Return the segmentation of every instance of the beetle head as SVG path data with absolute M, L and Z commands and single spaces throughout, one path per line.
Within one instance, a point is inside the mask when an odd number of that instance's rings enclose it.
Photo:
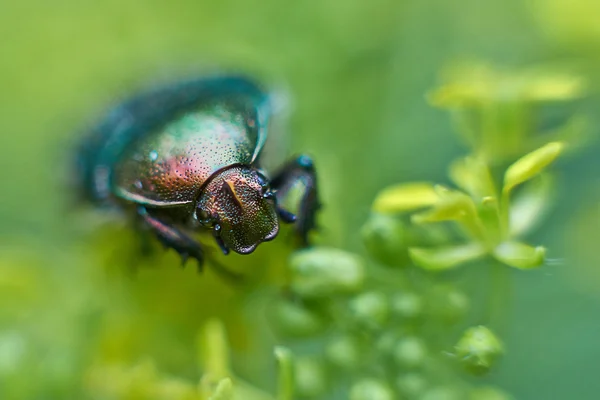
M 272 240 L 278 235 L 279 225 L 274 197 L 268 188 L 268 183 L 264 176 L 254 169 L 247 166 L 235 166 L 220 172 L 209 181 L 202 193 L 197 204 L 196 217 L 202 223 L 210 226 L 214 229 L 215 235 L 225 253 L 229 249 L 241 254 L 251 253 L 262 242 Z

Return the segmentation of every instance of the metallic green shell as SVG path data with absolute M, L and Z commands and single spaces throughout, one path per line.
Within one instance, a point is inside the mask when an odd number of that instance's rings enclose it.
M 270 96 L 250 80 L 239 76 L 214 76 L 180 82 L 143 93 L 116 106 L 93 127 L 82 144 L 77 156 L 77 172 L 82 194 L 89 199 L 100 204 L 114 204 L 115 197 L 147 205 L 162 206 L 175 206 L 193 201 L 195 193 L 209 176 L 217 170 L 233 163 L 250 163 L 255 162 L 266 140 L 266 130 L 271 112 Z
M 215 101 L 204 104 L 195 110 L 188 110 L 157 130 L 136 141 L 115 166 L 113 172 L 114 191 L 117 196 L 137 203 L 158 206 L 173 206 L 191 203 L 195 201 L 202 186 L 216 171 L 234 164 L 251 164 L 259 154 L 265 139 L 259 129 L 257 110 L 253 104 L 246 104 L 238 98 L 237 101 Z

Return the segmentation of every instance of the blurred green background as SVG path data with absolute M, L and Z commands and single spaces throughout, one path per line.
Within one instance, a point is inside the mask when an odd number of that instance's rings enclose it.
M 600 130 L 600 100 L 594 95 L 600 81 L 600 4 L 593 0 L 392 1 L 204 1 L 26 1 L 3 0 L 0 5 L 0 183 L 0 382 L 4 382 L 4 398 L 76 398 L 87 367 L 102 358 L 134 358 L 148 353 L 161 361 L 161 369 L 183 376 L 194 376 L 189 349 L 196 331 L 208 315 L 221 316 L 234 327 L 245 322 L 235 316 L 240 300 L 234 290 L 209 277 L 198 277 L 192 269 L 180 270 L 175 256 L 165 258 L 175 266 L 143 271 L 132 279 L 108 275 L 102 267 L 112 261 L 100 257 L 122 257 L 110 250 L 112 234 L 99 219 L 74 217 L 69 177 L 72 150 L 80 135 L 110 104 L 144 87 L 217 70 L 243 71 L 289 94 L 289 117 L 286 126 L 290 151 L 302 151 L 315 156 L 325 205 L 320 217 L 323 230 L 317 242 L 354 249 L 361 240 L 358 233 L 376 193 L 389 184 L 412 180 L 446 181 L 446 165 L 463 151 L 446 114 L 427 105 L 425 94 L 437 85 L 440 72 L 448 63 L 475 58 L 503 66 L 519 67 L 542 62 L 573 62 L 588 76 L 590 97 L 576 105 L 591 118 L 591 137 L 581 149 L 559 162 L 559 190 L 553 213 L 532 242 L 546 244 L 557 263 L 532 272 L 516 272 L 511 319 L 504 335 L 508 356 L 486 381 L 499 385 L 520 399 L 596 399 L 600 390 L 596 367 L 600 356 L 600 257 L 596 246 L 600 238 L 600 158 L 597 137 Z M 259 270 L 262 265 L 282 263 L 281 244 L 267 244 L 249 258 L 233 258 L 247 271 Z M 244 335 L 232 335 L 233 344 L 244 348 Z M 123 233 L 120 249 L 127 249 L 128 233 Z

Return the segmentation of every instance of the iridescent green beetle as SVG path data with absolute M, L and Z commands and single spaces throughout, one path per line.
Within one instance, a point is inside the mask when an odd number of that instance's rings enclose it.
M 315 170 L 312 160 L 303 154 L 284 165 L 270 180 L 260 166 L 260 155 L 265 143 L 272 107 L 270 96 L 249 80 L 235 76 L 219 76 L 183 82 L 146 93 L 123 103 L 112 110 L 93 130 L 82 146 L 78 159 L 81 186 L 86 198 L 98 204 L 114 206 L 134 212 L 137 217 L 165 246 L 173 248 L 185 259 L 192 256 L 202 265 L 205 253 L 193 233 L 199 230 L 210 230 L 225 255 L 231 250 L 241 254 L 252 253 L 260 243 L 274 239 L 279 232 L 279 221 L 295 224 L 295 229 L 304 244 L 308 234 L 315 224 L 315 212 L 319 206 Z M 298 181 L 303 189 L 296 215 L 279 206 Z

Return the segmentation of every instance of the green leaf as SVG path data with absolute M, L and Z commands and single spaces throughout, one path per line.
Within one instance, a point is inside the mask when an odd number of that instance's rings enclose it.
M 415 264 L 426 270 L 433 271 L 440 271 L 450 269 L 468 261 L 476 259 L 484 255 L 486 251 L 479 243 L 470 243 L 463 245 L 442 247 L 436 248 L 409 248 L 409 255 Z
M 452 191 L 436 185 L 436 191 L 440 199 L 432 208 L 421 213 L 416 214 L 412 216 L 413 223 L 426 223 L 446 221 L 456 221 L 468 232 L 469 236 L 477 240 L 483 240 L 485 236 L 484 227 L 478 213 L 473 199 L 469 196 L 459 191 Z
M 564 101 L 581 97 L 585 93 L 586 84 L 585 80 L 576 74 L 551 65 L 543 65 L 521 70 L 506 70 L 494 68 L 484 62 L 472 61 L 455 65 L 445 71 L 444 78 L 445 84 L 428 95 L 428 99 L 432 105 L 445 108 L 464 108 L 488 104 L 528 102 Z
M 543 175 L 524 186 L 522 190 L 517 193 L 511 201 L 509 212 L 509 223 L 510 235 L 513 237 L 521 236 L 531 230 L 541 219 L 547 211 L 551 199 L 550 198 L 554 183 L 550 176 L 541 174 Z
M 209 398 L 209 400 L 233 400 L 233 386 L 232 382 L 230 378 L 224 378 L 219 381 L 215 390 L 213 394 Z
M 525 79 L 529 78 L 528 83 L 524 88 L 523 92 L 523 96 L 530 101 L 565 101 L 581 97 L 585 90 L 585 81 L 579 76 L 573 74 L 563 73 L 556 71 L 549 70 L 545 71 L 539 69 L 536 71 L 528 71 L 531 73 L 529 76 L 525 75 Z
M 480 104 L 489 101 L 493 96 L 497 80 L 498 80 L 497 74 L 490 66 L 485 63 L 474 61 L 473 62 L 461 63 L 453 65 L 445 69 L 443 79 L 446 83 L 437 89 L 428 94 L 428 100 L 433 106 L 452 109 L 463 108 Z
M 374 211 L 382 213 L 398 213 L 422 208 L 433 205 L 438 200 L 438 196 L 435 191 L 433 185 L 429 183 L 411 183 L 407 184 L 402 184 L 389 187 L 381 191 L 375 200 L 372 207 Z
M 292 355 L 288 348 L 280 347 L 276 347 L 274 351 L 279 364 L 279 379 L 278 400 L 294 400 L 294 383 L 293 364 Z
M 450 168 L 450 177 L 455 184 L 475 198 L 496 197 L 496 191 L 487 165 L 481 160 L 474 157 L 464 157 L 454 162 Z
M 537 175 L 553 162 L 564 149 L 564 143 L 560 142 L 551 142 L 524 156 L 511 165 L 506 171 L 504 179 L 504 193 L 507 193 L 516 186 L 526 181 L 531 179 Z
M 440 200 L 430 209 L 420 213 L 413 215 L 412 220 L 416 223 L 424 223 L 445 221 L 462 219 L 465 215 L 474 213 L 475 207 L 471 198 L 463 193 L 458 191 L 451 191 L 441 187 L 436 190 Z
M 495 247 L 493 254 L 498 260 L 507 265 L 520 269 L 530 269 L 538 267 L 544 263 L 546 250 L 544 247 L 535 247 L 519 242 L 505 242 Z

